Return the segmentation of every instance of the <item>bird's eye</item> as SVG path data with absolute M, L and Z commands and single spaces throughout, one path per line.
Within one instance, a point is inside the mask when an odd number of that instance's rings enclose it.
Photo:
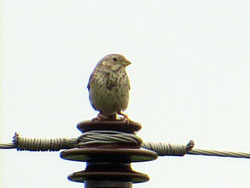
M 117 58 L 113 58 L 113 61 L 117 61 Z

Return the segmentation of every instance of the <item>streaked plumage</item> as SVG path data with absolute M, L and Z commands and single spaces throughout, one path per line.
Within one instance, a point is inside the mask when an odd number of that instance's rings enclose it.
M 128 105 L 130 85 L 128 77 L 125 70 L 127 65 L 132 64 L 125 57 L 119 54 L 109 54 L 101 59 L 96 66 L 90 77 L 89 82 L 87 87 L 89 91 L 89 96 L 90 102 L 94 109 L 100 111 L 100 115 L 97 117 L 103 116 L 107 119 L 117 113 L 122 115 L 126 118 L 128 117 L 120 111 L 125 111 Z

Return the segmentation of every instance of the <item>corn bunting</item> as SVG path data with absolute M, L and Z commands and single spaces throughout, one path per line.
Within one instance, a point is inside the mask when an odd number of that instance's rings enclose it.
M 125 67 L 132 63 L 123 56 L 119 54 L 109 54 L 104 57 L 99 61 L 91 75 L 89 79 L 89 82 L 87 87 L 89 91 L 89 97 L 92 107 L 96 110 L 100 112 L 95 119 L 100 120 L 110 120 L 116 118 L 117 114 L 121 115 L 128 120 L 127 114 L 121 113 L 128 107 L 130 85 L 128 76 L 127 75 Z

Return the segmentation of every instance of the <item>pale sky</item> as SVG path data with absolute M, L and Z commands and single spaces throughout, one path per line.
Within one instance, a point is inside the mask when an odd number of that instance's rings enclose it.
M 52 138 L 63 137 L 77 137 L 81 134 L 76 127 L 77 122 L 91 119 L 98 114 L 89 104 L 87 86 L 88 79 L 97 62 L 104 56 L 110 53 L 120 53 L 127 57 L 132 63 L 127 69 L 131 84 L 130 101 L 126 112 L 132 120 L 140 122 L 144 128 L 137 134 L 145 141 L 166 142 L 185 145 L 192 138 L 195 142 L 195 148 L 250 152 L 250 2 L 246 0 L 212 0 L 208 1 L 188 0 L 178 0 L 174 1 L 158 0 L 107 0 L 103 1 L 91 0 L 58 1 L 54 0 L 2 0 L 1 26 L 1 74 L 1 142 L 11 142 L 15 131 L 24 137 Z M 135 188 L 167 187 L 176 188 L 211 188 L 215 187 L 240 188 L 249 188 L 250 160 L 196 156 L 186 156 L 182 157 L 159 157 L 156 161 L 132 164 L 133 169 L 149 175 L 151 181 L 140 184 L 133 184 Z M 1 187 L 6 188 L 24 187 L 29 188 L 59 187 L 64 188 L 81 188 L 85 185 L 68 181 L 67 175 L 85 169 L 85 163 L 67 161 L 60 158 L 59 153 L 19 152 L 12 150 L 1 151 Z

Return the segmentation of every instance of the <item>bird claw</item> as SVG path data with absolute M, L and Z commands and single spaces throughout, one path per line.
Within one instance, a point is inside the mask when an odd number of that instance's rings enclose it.
M 125 114 L 120 111 L 121 112 L 117 112 L 119 115 L 124 116 L 120 118 L 121 121 L 125 121 L 128 125 L 129 124 L 129 120 L 130 121 L 128 117 L 129 116 Z
M 116 118 L 116 114 L 113 114 L 109 116 L 107 116 L 101 113 L 99 113 L 97 117 L 93 118 L 92 121 L 100 121 L 98 122 L 105 121 L 113 121 L 118 120 Z
M 130 120 L 127 118 L 123 118 L 125 117 L 121 118 L 118 120 L 123 121 L 127 124 L 129 124 Z
M 108 119 L 108 117 L 100 113 L 96 116 L 98 117 L 93 118 L 92 121 L 96 121 L 100 122 L 103 121 L 107 121 Z
M 109 116 L 107 116 L 101 113 L 98 114 L 97 117 L 93 118 L 92 121 L 96 121 L 100 122 L 105 121 L 123 121 L 127 123 L 128 124 L 129 124 L 129 120 L 130 121 L 128 117 L 129 116 L 121 112 L 117 112 L 117 114 L 116 113 Z M 122 117 L 117 118 L 117 115 L 118 114 L 122 116 Z

